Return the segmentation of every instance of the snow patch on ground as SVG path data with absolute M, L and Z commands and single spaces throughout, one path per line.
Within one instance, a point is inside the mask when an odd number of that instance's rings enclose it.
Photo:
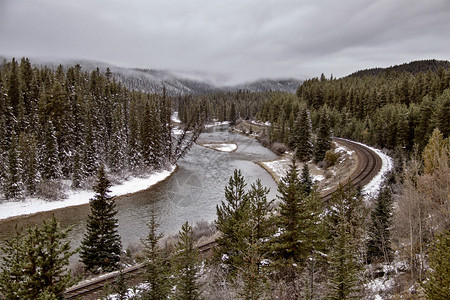
M 387 291 L 391 290 L 393 287 L 395 283 L 395 279 L 391 276 L 386 276 L 386 275 L 381 277 L 373 279 L 366 284 L 366 288 L 370 291 L 370 294 L 374 295 L 374 299 L 377 300 L 381 300 L 385 299 L 379 294 L 385 295 Z
M 230 123 L 229 121 L 217 122 L 219 121 L 215 122 L 212 124 L 207 124 L 203 127 L 208 128 L 216 126 L 231 124 Z
M 284 177 L 286 175 L 288 168 L 285 167 L 290 163 L 290 159 L 284 158 L 286 159 L 273 160 L 275 161 L 262 162 L 266 167 L 267 168 L 272 171 L 275 176 L 275 177 L 280 178 Z
M 237 145 L 235 144 L 229 143 L 231 144 L 226 143 L 228 144 L 202 144 L 202 146 L 213 149 L 218 151 L 225 152 L 232 152 L 236 150 L 237 149 Z
M 348 149 L 349 148 L 342 146 L 337 147 L 334 151 L 336 153 L 344 153 L 344 152 L 351 156 L 351 155 L 355 152 Z
M 263 126 L 271 126 L 271 123 L 269 121 L 263 122 L 255 121 L 257 120 L 252 120 L 251 123 L 256 125 Z
M 311 177 L 313 182 L 320 181 L 322 181 L 326 178 L 322 175 L 312 175 Z
M 171 117 L 172 122 L 177 123 L 181 123 L 181 120 L 179 118 L 178 112 L 174 112 L 172 116 Z
M 0 203 L 0 220 L 16 216 L 31 214 L 39 212 L 48 211 L 65 207 L 80 205 L 89 203 L 89 199 L 93 197 L 95 193 L 91 190 L 70 190 L 66 192 L 67 196 L 66 199 L 55 201 L 47 201 L 42 199 L 29 197 L 22 201 L 15 201 Z M 115 196 L 119 196 L 136 192 L 147 189 L 170 176 L 175 170 L 176 166 L 171 166 L 170 170 L 164 170 L 140 177 L 131 177 L 122 183 L 111 187 L 111 191 L 110 195 Z

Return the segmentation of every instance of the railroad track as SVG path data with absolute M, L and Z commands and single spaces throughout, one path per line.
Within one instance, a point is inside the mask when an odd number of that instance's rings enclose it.
M 336 141 L 354 151 L 358 159 L 358 164 L 354 172 L 350 177 L 351 186 L 355 187 L 359 185 L 363 186 L 368 183 L 378 173 L 381 168 L 382 162 L 380 157 L 372 150 L 357 143 L 347 140 L 339 138 L 332 138 Z M 116 271 L 74 286 L 68 289 L 64 294 L 64 299 L 95 299 L 96 294 L 101 291 L 106 284 L 110 284 L 115 282 L 120 273 Z M 122 270 L 122 274 L 129 280 L 135 278 L 143 272 L 144 264 L 140 264 L 129 267 Z M 216 245 L 215 241 L 214 241 L 198 246 L 200 256 L 204 258 L 210 256 L 212 248 Z M 325 201 L 329 200 L 336 189 L 336 187 L 322 195 L 322 199 Z
M 369 183 L 372 178 L 380 171 L 382 165 L 382 161 L 380 157 L 372 150 L 358 143 L 348 140 L 340 138 L 334 138 L 332 139 L 340 144 L 345 146 L 351 150 L 355 151 L 358 161 L 359 162 L 355 170 L 352 174 L 349 179 L 352 187 L 363 186 Z M 334 187 L 326 192 L 325 194 L 322 194 L 322 199 L 327 202 L 338 187 Z

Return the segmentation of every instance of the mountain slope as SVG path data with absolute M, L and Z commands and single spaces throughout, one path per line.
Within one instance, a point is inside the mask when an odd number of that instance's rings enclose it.
M 405 72 L 415 74 L 422 72 L 428 72 L 426 71 L 437 72 L 441 68 L 446 69 L 450 67 L 450 61 L 434 60 L 420 60 L 393 66 L 385 68 L 374 68 L 362 70 L 352 73 L 347 77 L 351 77 L 376 76 L 383 73 L 394 72 Z

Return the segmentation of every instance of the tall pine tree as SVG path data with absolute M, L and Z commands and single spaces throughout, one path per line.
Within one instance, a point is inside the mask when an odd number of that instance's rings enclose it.
M 444 232 L 436 236 L 429 250 L 429 261 L 430 269 L 427 274 L 427 279 L 422 284 L 425 290 L 426 295 L 428 299 L 437 300 L 444 300 L 450 298 L 450 248 L 450 229 L 448 229 Z
M 217 245 L 217 252 L 219 259 L 223 260 L 230 267 L 230 271 L 233 275 L 243 259 L 243 249 L 245 249 L 245 243 L 244 239 L 247 234 L 247 229 L 246 224 L 249 218 L 249 203 L 248 196 L 245 190 L 246 184 L 243 176 L 240 170 L 235 170 L 233 176 L 230 177 L 228 185 L 225 188 L 225 201 L 222 201 L 220 206 L 217 206 L 217 215 L 216 228 L 222 234 L 216 239 Z
M 179 241 L 177 245 L 177 254 L 174 258 L 174 264 L 177 271 L 177 286 L 175 294 L 175 299 L 184 300 L 193 300 L 202 299 L 201 294 L 202 293 L 200 284 L 198 282 L 200 268 L 198 262 L 198 250 L 194 245 L 194 241 L 192 228 L 187 222 L 182 225 L 182 227 L 179 233 Z
M 106 177 L 105 171 L 102 165 L 98 172 L 97 181 L 93 188 L 96 194 L 94 198 L 90 199 L 91 213 L 88 217 L 87 231 L 81 242 L 80 253 L 80 257 L 87 270 L 96 273 L 115 270 L 119 268 L 121 245 L 120 236 L 117 231 L 118 223 L 115 217 L 117 213 L 114 198 L 108 195 L 111 184 Z
M 391 234 L 390 232 L 392 224 L 392 198 L 391 193 L 388 187 L 384 187 L 380 192 L 375 202 L 375 206 L 371 214 L 371 223 L 368 230 L 369 239 L 367 246 L 367 258 L 369 263 L 377 260 L 381 260 L 385 262 L 389 262 L 392 256 L 391 239 Z
M 290 139 L 290 147 L 296 150 L 296 157 L 301 161 L 305 161 L 310 160 L 313 148 L 311 141 L 311 123 L 308 112 L 304 107 L 300 112 L 297 118 L 294 123 L 294 127 L 291 134 Z
M 44 299 L 44 295 L 51 297 L 50 299 L 62 299 L 65 289 L 74 283 L 67 267 L 69 263 L 69 258 L 74 252 L 70 251 L 70 243 L 65 240 L 71 228 L 65 229 L 61 229 L 59 224 L 53 215 L 53 218 L 44 222 L 42 227 L 31 227 L 27 229 L 25 233 L 18 231 L 16 237 L 7 241 L 2 249 L 4 255 L 0 275 L 0 293 L 7 299 Z
M 142 299 L 160 300 L 167 299 L 170 292 L 171 285 L 170 268 L 170 260 L 167 252 L 160 248 L 158 244 L 163 236 L 162 234 L 157 232 L 159 224 L 156 221 L 155 211 L 152 208 L 150 219 L 150 223 L 148 224 L 149 232 L 145 240 L 143 240 L 145 259 L 145 274 L 144 274 L 148 287 L 142 294 Z
M 303 175 L 305 178 L 299 179 L 297 171 L 297 168 L 294 159 L 285 177 L 283 177 L 278 186 L 279 198 L 280 202 L 279 209 L 278 226 L 280 233 L 274 240 L 273 246 L 275 258 L 282 264 L 295 263 L 302 267 L 313 250 L 318 248 L 320 244 L 323 244 L 323 239 L 321 227 L 321 222 L 319 216 L 322 211 L 322 207 L 321 200 L 317 192 L 309 185 L 310 179 L 305 170 Z
M 361 196 L 358 195 L 356 190 L 351 188 L 349 184 L 344 185 L 340 185 L 332 197 L 328 217 L 328 231 L 330 235 L 330 252 L 328 256 L 328 261 L 330 265 L 329 292 L 328 299 L 360 299 L 362 287 L 361 274 L 362 268 L 361 264 L 362 260 L 358 251 L 360 247 L 363 229 L 364 209 Z
M 323 111 L 320 117 L 319 126 L 315 143 L 314 148 L 314 158 L 315 162 L 319 162 L 323 160 L 325 156 L 326 151 L 331 150 L 331 134 L 329 120 L 327 113 Z

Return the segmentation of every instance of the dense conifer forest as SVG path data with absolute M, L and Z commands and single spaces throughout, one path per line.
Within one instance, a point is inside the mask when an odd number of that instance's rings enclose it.
M 62 179 L 71 179 L 73 188 L 81 187 L 91 177 L 95 175 L 100 165 L 105 165 L 109 172 L 118 173 L 160 169 L 175 162 L 196 137 L 175 138 L 172 134 L 171 116 L 173 111 L 172 101 L 163 93 L 159 95 L 130 90 L 114 80 L 109 69 L 103 74 L 97 69 L 90 72 L 83 71 L 79 65 L 64 68 L 61 64 L 55 69 L 44 67 L 32 67 L 28 58 L 19 60 L 3 61 L 0 66 L 0 156 L 0 181 L 5 199 L 22 198 L 28 195 L 38 194 L 45 197 L 58 197 L 57 184 L 48 192 L 48 185 Z M 195 123 L 187 121 L 191 130 L 199 119 L 196 115 Z

